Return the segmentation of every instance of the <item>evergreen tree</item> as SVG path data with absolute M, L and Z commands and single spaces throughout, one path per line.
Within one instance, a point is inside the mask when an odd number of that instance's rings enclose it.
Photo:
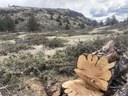
M 84 29 L 85 28 L 85 24 L 83 23 L 82 23 L 78 25 L 81 27 L 79 28 Z
M 0 18 L 0 31 L 4 31 L 4 27 L 3 20 L 4 19 Z
M 69 20 L 67 19 L 66 18 L 66 23 L 69 24 L 70 24 Z
M 69 30 L 70 28 L 68 24 L 66 24 L 65 27 L 66 30 Z
M 76 25 L 75 21 L 73 24 Z
M 53 17 L 52 14 L 50 18 L 52 21 Z
M 60 22 L 61 16 L 59 15 L 56 19 L 57 22 Z
M 128 23 L 128 18 L 127 16 L 126 22 Z
M 93 24 L 91 25 L 95 27 L 98 26 L 98 22 L 95 20 L 94 19 L 91 23 Z
M 107 18 L 105 23 L 107 24 L 105 25 L 110 25 L 111 23 L 111 18 L 107 17 L 109 18 Z
M 27 23 L 28 27 L 28 31 L 38 31 L 39 29 L 39 24 L 36 19 L 35 16 L 32 15 L 29 19 Z
M 62 22 L 60 20 L 59 25 L 62 26 Z
M 14 31 L 15 27 L 15 24 L 13 19 L 11 19 L 11 17 L 7 15 L 3 18 L 4 23 L 3 21 L 3 30 L 6 31 Z
M 104 24 L 102 20 L 101 20 L 99 24 L 101 26 L 105 25 Z
M 115 15 L 113 15 L 112 18 L 109 18 L 109 16 L 106 20 L 106 25 L 113 25 L 118 23 L 118 20 L 117 20 Z
M 115 15 L 113 15 L 112 18 L 111 25 L 117 24 L 118 22 L 118 20 L 117 20 Z

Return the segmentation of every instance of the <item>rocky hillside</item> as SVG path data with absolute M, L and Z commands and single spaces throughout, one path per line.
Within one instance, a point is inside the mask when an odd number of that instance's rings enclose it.
M 59 9 L 43 8 L 28 7 L 14 6 L 10 6 L 7 8 L 0 8 L 0 16 L 1 18 L 5 16 L 6 15 L 12 16 L 11 17 L 15 22 L 16 27 L 16 31 L 26 31 L 27 27 L 26 27 L 28 19 L 31 18 L 29 17 L 33 15 L 35 16 L 37 20 L 40 25 L 41 30 L 48 29 L 54 30 L 61 29 L 85 29 L 83 28 L 87 29 L 91 27 L 92 27 L 92 23 L 90 22 L 94 21 L 87 18 L 82 14 L 78 12 L 73 11 L 69 9 Z

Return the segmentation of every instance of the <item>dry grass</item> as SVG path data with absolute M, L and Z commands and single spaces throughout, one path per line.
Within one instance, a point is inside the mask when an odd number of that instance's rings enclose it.
M 33 47 L 29 45 L 24 45 L 26 44 L 22 45 L 24 44 L 14 44 L 7 42 L 5 43 L 1 43 L 0 48 L 0 55 L 7 55 L 9 53 L 16 53 L 22 50 L 26 50 L 34 48 Z
M 14 33 L 16 34 L 12 33 L 7 33 L 5 34 L 0 36 L 0 40 L 5 40 L 3 41 L 8 40 L 13 40 L 17 38 L 18 34 Z

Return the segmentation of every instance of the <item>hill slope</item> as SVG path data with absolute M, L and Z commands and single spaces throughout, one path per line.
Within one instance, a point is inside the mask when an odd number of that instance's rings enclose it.
M 34 15 L 37 19 L 38 23 L 40 23 L 41 27 L 40 25 L 41 30 L 47 29 L 52 30 L 65 29 L 65 28 L 67 24 L 70 29 L 80 29 L 84 28 L 87 29 L 91 27 L 92 26 L 91 23 L 93 21 L 87 18 L 82 14 L 78 12 L 70 10 L 71 9 L 59 9 L 43 8 L 28 7 L 16 6 L 11 6 L 7 8 L 1 8 L 0 11 L 0 17 L 2 17 L 8 14 L 12 18 L 15 20 L 16 28 L 17 31 L 26 31 L 27 27 L 26 27 L 28 19 L 30 18 L 30 16 Z

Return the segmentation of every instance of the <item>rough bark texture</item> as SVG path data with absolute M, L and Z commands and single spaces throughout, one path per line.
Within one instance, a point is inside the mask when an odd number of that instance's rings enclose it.
M 93 52 L 95 53 L 93 54 L 104 55 L 108 56 L 109 60 L 109 62 L 111 62 L 116 61 L 116 65 L 114 70 L 113 71 L 113 75 L 111 81 L 109 82 L 109 86 L 108 91 L 103 95 L 106 96 L 128 96 L 128 56 L 127 52 L 128 54 L 127 48 L 126 50 L 121 48 L 119 48 L 117 49 L 115 45 L 113 40 L 110 41 L 98 51 L 97 52 Z
M 128 96 L 128 81 L 123 87 L 116 92 L 113 96 Z

